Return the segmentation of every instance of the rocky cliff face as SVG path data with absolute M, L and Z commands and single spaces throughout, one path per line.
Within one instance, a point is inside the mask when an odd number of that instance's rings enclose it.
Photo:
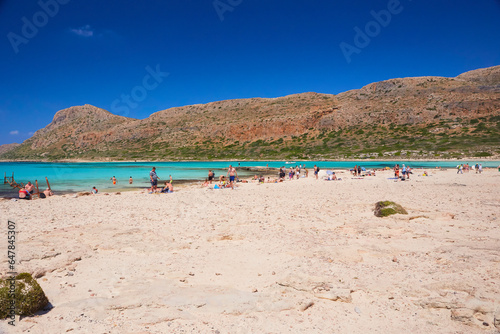
M 230 100 L 168 109 L 157 112 L 142 121 L 114 115 L 102 109 L 88 105 L 71 107 L 57 112 L 52 122 L 21 145 L 0 155 L 3 159 L 114 159 L 231 159 L 346 158 L 400 155 L 436 157 L 459 157 L 463 154 L 488 156 L 500 154 L 500 66 L 463 73 L 456 78 L 428 77 L 393 79 L 371 84 L 361 88 L 336 95 L 305 93 L 270 99 L 260 98 Z

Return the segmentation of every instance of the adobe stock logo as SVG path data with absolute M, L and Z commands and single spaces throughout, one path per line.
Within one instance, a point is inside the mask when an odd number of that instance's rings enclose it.
M 165 72 L 160 72 L 160 66 L 158 63 L 154 69 L 147 65 L 145 69 L 148 74 L 143 77 L 141 85 L 137 85 L 132 88 L 129 94 L 121 94 L 119 99 L 114 100 L 111 105 L 111 112 L 116 115 L 126 116 L 129 115 L 131 109 L 134 109 L 138 107 L 138 103 L 144 101 L 148 95 L 148 91 L 151 91 L 157 88 L 169 74 Z
M 374 20 L 367 22 L 363 30 L 357 26 L 354 27 L 355 35 L 353 41 L 353 45 L 342 41 L 339 46 L 348 64 L 353 60 L 351 58 L 354 53 L 358 54 L 369 45 L 372 39 L 378 36 L 381 32 L 383 27 L 387 27 L 391 22 L 393 16 L 401 13 L 404 9 L 399 0 L 388 0 L 387 9 L 383 9 L 378 12 L 371 10 L 370 13 Z
M 228 11 L 231 12 L 244 1 L 242 0 L 223 0 L 225 1 L 219 0 L 213 0 L 213 5 L 218 15 L 221 22 L 224 21 L 224 13 Z
M 19 46 L 22 44 L 28 44 L 28 42 L 38 34 L 39 30 L 45 26 L 49 21 L 49 17 L 52 18 L 58 14 L 61 5 L 67 4 L 70 0 L 49 0 L 45 1 L 41 0 L 37 2 L 41 9 L 41 10 L 34 13 L 31 20 L 24 16 L 21 19 L 23 24 L 21 30 L 21 35 L 15 33 L 11 31 L 6 35 L 16 55 L 19 51 Z

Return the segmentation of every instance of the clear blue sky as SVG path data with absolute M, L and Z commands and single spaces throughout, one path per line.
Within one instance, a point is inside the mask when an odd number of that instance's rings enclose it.
M 273 97 L 310 91 L 335 94 L 388 78 L 432 75 L 452 77 L 466 71 L 500 64 L 500 0 L 469 1 L 407 0 L 374 0 L 300 0 L 275 1 L 263 0 L 151 0 L 147 1 L 117 0 L 41 0 L 42 7 L 38 1 L 0 0 L 0 144 L 24 141 L 35 131 L 50 123 L 56 111 L 75 105 L 91 104 L 128 117 L 145 118 L 154 112 L 171 107 L 236 98 Z M 368 24 L 370 41 L 359 39 L 355 45 L 356 26 L 364 33 Z M 374 24 L 373 10 L 378 13 L 384 9 L 390 13 L 390 23 L 387 16 L 381 16 L 382 24 Z M 346 57 L 340 43 L 349 44 L 351 53 Z M 158 68 L 161 73 L 151 76 Z

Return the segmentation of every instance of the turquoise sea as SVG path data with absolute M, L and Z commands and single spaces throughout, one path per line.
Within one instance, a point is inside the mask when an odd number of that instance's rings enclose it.
M 174 187 L 176 181 L 205 180 L 209 169 L 215 170 L 216 176 L 226 174 L 226 170 L 229 165 L 238 166 L 249 166 L 289 167 L 301 164 L 305 164 L 307 168 L 312 168 L 315 164 L 324 169 L 329 168 L 340 169 L 351 168 L 357 164 L 367 168 L 382 168 L 386 166 L 392 167 L 397 163 L 404 164 L 417 168 L 433 168 L 437 167 L 454 168 L 460 163 L 468 163 L 472 165 L 476 161 L 374 161 L 370 160 L 360 161 L 296 161 L 256 161 L 228 162 L 224 161 L 208 162 L 112 162 L 84 163 L 50 163 L 28 162 L 0 162 L 0 174 L 2 178 L 0 185 L 0 197 L 16 197 L 18 192 L 7 185 L 3 184 L 3 177 L 5 172 L 10 177 L 14 171 L 15 181 L 25 183 L 29 181 L 33 182 L 38 179 L 40 189 L 46 189 L 45 176 L 49 179 L 51 187 L 56 194 L 84 191 L 90 191 L 94 185 L 101 191 L 118 191 L 149 187 L 149 172 L 154 165 L 157 169 L 157 173 L 161 180 L 168 180 L 170 174 L 174 180 Z M 499 167 L 500 161 L 481 161 L 483 167 Z M 239 175 L 253 175 L 254 173 L 246 171 L 239 171 Z M 114 175 L 117 179 L 117 184 L 113 185 L 110 179 Z M 131 186 L 128 181 L 130 176 L 135 180 Z

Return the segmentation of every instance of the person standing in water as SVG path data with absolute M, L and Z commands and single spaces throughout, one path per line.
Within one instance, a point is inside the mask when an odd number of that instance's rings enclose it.
M 129 179 L 129 184 L 133 184 L 133 179 L 131 175 Z

